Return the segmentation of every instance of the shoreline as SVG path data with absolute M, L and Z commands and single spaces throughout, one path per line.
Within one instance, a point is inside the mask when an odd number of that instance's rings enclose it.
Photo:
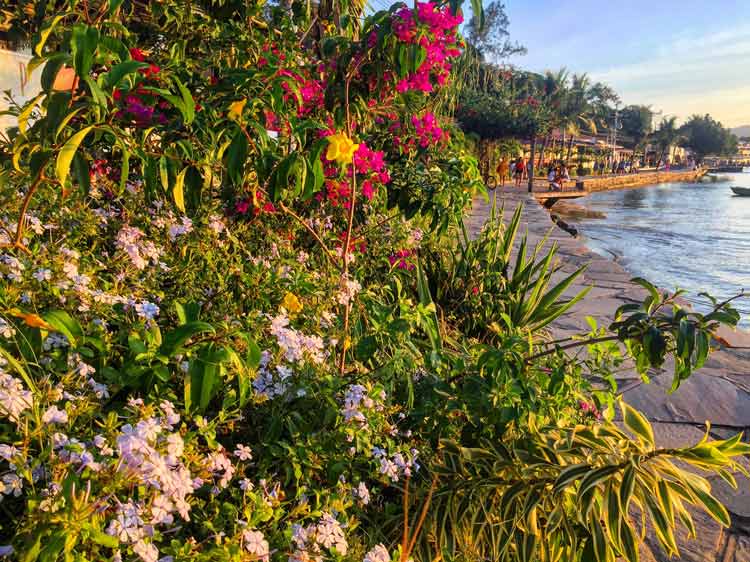
M 688 378 L 674 394 L 669 394 L 674 364 L 668 360 L 661 368 L 649 370 L 650 384 L 645 384 L 634 370 L 631 362 L 626 362 L 615 376 L 619 391 L 627 402 L 645 414 L 653 426 L 658 445 L 666 447 L 696 443 L 704 436 L 706 419 L 712 422 L 711 434 L 717 438 L 725 438 L 750 428 L 750 350 L 721 347 L 712 352 L 704 367 Z M 590 332 L 586 317 L 594 317 L 599 326 L 607 326 L 612 322 L 614 312 L 621 304 L 641 302 L 646 295 L 645 289 L 629 281 L 633 277 L 620 263 L 594 252 L 579 238 L 573 237 L 554 223 L 549 212 L 530 194 L 523 190 L 497 188 L 487 201 L 477 198 L 465 221 L 470 234 L 475 237 L 482 228 L 495 196 L 499 207 L 504 204 L 506 218 L 520 204 L 524 205 L 521 221 L 521 232 L 527 232 L 530 247 L 549 234 L 547 248 L 554 243 L 558 248 L 556 260 L 561 267 L 560 278 L 571 273 L 584 264 L 588 267 L 565 295 L 570 297 L 588 286 L 593 288 L 571 311 L 551 324 L 552 337 L 561 338 Z M 740 540 L 747 543 L 750 535 L 750 481 L 738 475 L 739 489 L 735 491 L 719 479 L 712 480 L 715 494 L 728 508 L 735 523 L 728 531 L 709 521 L 696 520 L 700 541 L 679 540 L 684 561 L 733 560 L 721 556 Z M 719 334 L 733 346 L 750 348 L 750 332 L 724 330 Z M 642 559 L 653 562 L 667 560 L 647 535 L 645 543 L 652 549 Z M 749 523 L 741 529 L 734 527 L 741 522 Z M 717 556 L 706 556 L 713 550 Z

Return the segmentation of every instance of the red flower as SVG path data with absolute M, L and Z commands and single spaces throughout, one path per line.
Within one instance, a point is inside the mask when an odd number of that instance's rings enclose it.
M 134 47 L 134 48 L 129 49 L 129 52 L 132 59 L 136 61 L 143 62 L 145 61 L 145 56 L 143 52 L 139 49 Z

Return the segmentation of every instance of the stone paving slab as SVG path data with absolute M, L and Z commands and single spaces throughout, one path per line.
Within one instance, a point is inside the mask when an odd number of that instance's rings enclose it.
M 617 373 L 616 379 L 625 399 L 632 405 L 645 413 L 653 423 L 657 441 L 665 446 L 682 446 L 696 443 L 703 435 L 706 419 L 712 422 L 712 434 L 721 439 L 750 427 L 750 334 L 725 330 L 719 334 L 733 346 L 740 346 L 748 349 L 732 349 L 725 347 L 715 350 L 704 367 L 683 383 L 675 393 L 670 394 L 673 364 L 668 361 L 663 368 L 650 372 L 650 384 L 643 384 L 632 368 Z M 622 304 L 641 301 L 646 295 L 645 290 L 630 281 L 632 276 L 619 264 L 591 251 L 579 240 L 555 225 L 548 213 L 527 191 L 511 189 L 497 190 L 489 197 L 496 198 L 498 206 L 504 205 L 506 218 L 510 216 L 519 204 L 524 204 L 520 232 L 528 234 L 530 247 L 548 235 L 548 244 L 556 243 L 562 272 L 557 277 L 569 274 L 582 265 L 587 265 L 587 269 L 568 291 L 568 297 L 587 287 L 593 287 L 583 300 L 551 326 L 551 335 L 556 338 L 589 332 L 586 316 L 594 317 L 600 325 L 607 326 L 612 320 L 616 308 Z M 741 490 L 734 490 L 718 479 L 712 479 L 715 494 L 731 511 L 733 522 L 731 529 L 723 530 L 710 518 L 696 513 L 697 540 L 688 540 L 683 529 L 679 534 L 681 556 L 677 559 L 689 562 L 750 562 L 750 481 L 737 478 Z M 492 203 L 478 198 L 466 220 L 470 234 L 476 236 L 487 218 Z M 647 531 L 646 539 L 641 547 L 642 560 L 658 562 L 670 560 L 659 548 L 653 534 Z

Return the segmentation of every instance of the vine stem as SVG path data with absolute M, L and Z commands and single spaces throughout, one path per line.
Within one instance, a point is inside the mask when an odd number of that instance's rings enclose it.
M 324 251 L 329 261 L 338 267 L 335 261 L 334 255 L 332 253 L 318 234 L 305 220 L 290 209 L 282 202 L 279 202 L 279 206 L 283 212 L 289 215 L 304 227 L 309 232 Z
M 402 562 L 407 562 L 416 544 L 418 537 L 421 532 L 422 528 L 430 507 L 432 498 L 437 486 L 438 476 L 439 475 L 435 474 L 432 481 L 429 491 L 422 508 L 419 519 L 413 533 L 407 550 L 404 554 L 402 550 Z
M 405 553 L 408 547 L 409 539 L 409 492 L 410 476 L 407 476 L 405 481 L 403 501 L 403 529 L 401 551 L 401 562 L 405 562 Z
M 343 265 L 342 270 L 342 283 L 348 282 L 349 266 L 349 253 L 351 241 L 357 192 L 356 172 L 356 168 L 352 160 L 351 193 L 350 204 L 346 234 L 342 250 Z M 344 319 L 342 347 L 339 365 L 339 371 L 342 376 L 346 368 L 346 357 L 348 344 L 351 307 L 351 298 L 349 298 L 344 306 Z M 349 92 L 352 73 L 347 78 L 345 84 L 345 103 L 347 136 L 351 139 L 351 133 L 352 135 Z
M 31 185 L 23 200 L 22 206 L 17 224 L 15 238 L 12 243 L 0 245 L 0 247 L 7 247 L 16 248 L 21 250 L 28 254 L 31 254 L 30 250 L 22 243 L 26 215 L 32 197 L 38 187 L 45 178 L 44 174 L 40 172 Z

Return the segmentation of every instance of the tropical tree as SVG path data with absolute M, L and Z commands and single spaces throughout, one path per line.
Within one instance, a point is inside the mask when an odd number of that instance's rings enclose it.
M 484 7 L 483 14 L 481 18 L 474 14 L 467 23 L 464 29 L 464 34 L 467 42 L 481 54 L 483 59 L 498 62 L 514 55 L 526 54 L 526 48 L 516 42 L 511 42 L 508 28 L 510 23 L 503 2 L 495 0 Z
M 676 124 L 677 118 L 673 116 L 673 117 L 662 119 L 658 129 L 654 134 L 655 144 L 659 148 L 660 152 L 656 165 L 657 170 L 669 149 L 678 142 L 681 137 L 681 133 Z
M 631 165 L 637 152 L 644 149 L 647 141 L 653 129 L 653 112 L 650 106 L 642 105 L 631 105 L 624 108 L 620 113 L 620 121 L 622 125 L 622 131 L 624 135 L 630 138 L 633 148 L 633 154 L 631 158 Z
M 707 155 L 725 155 L 733 153 L 736 149 L 737 138 L 719 122 L 713 119 L 709 114 L 704 116 L 694 115 L 679 129 L 684 137 L 683 145 L 693 151 L 699 164 Z

